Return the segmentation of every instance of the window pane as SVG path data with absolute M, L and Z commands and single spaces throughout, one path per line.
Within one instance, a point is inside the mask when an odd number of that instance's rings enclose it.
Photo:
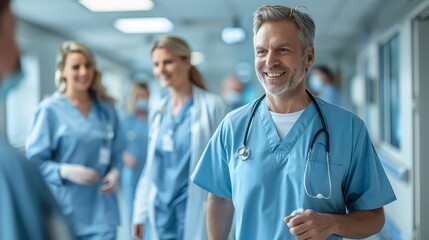
M 385 43 L 379 47 L 380 85 L 379 84 L 380 109 L 380 135 L 383 142 L 386 142 L 399 149 L 401 144 L 400 139 L 401 132 L 400 117 L 400 97 L 399 74 L 399 35 L 396 35 Z
M 397 36 L 391 40 L 390 45 L 391 54 L 390 55 L 390 115 L 391 122 L 390 129 L 390 142 L 394 147 L 400 148 L 400 135 L 401 131 L 399 107 L 400 106 L 399 75 L 399 37 Z

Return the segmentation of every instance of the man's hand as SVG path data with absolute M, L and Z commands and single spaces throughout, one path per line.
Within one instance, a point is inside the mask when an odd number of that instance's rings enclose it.
M 332 223 L 332 219 L 326 215 L 315 212 L 309 209 L 308 209 L 303 212 L 299 214 L 292 214 L 289 216 L 285 217 L 284 221 L 288 224 L 291 234 L 296 236 L 297 239 L 325 239 L 332 234 L 331 228 L 334 224 Z
M 329 236 L 335 234 L 347 238 L 359 239 L 368 237 L 380 231 L 384 223 L 384 214 L 383 207 L 371 210 L 358 210 L 352 211 L 347 214 L 338 214 L 318 213 L 308 209 L 303 212 L 303 214 L 293 216 L 291 215 L 284 218 L 284 220 L 288 225 L 290 229 L 290 233 L 294 235 L 299 239 L 325 239 Z

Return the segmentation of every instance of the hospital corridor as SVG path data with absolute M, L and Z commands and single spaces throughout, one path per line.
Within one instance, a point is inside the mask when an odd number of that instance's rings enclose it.
M 156 0 L 0 0 L 0 240 L 118 240 L 133 239 L 156 240 L 235 240 L 318 239 L 419 240 L 429 239 L 429 163 L 429 46 L 429 0 L 261 0 L 178 1 Z

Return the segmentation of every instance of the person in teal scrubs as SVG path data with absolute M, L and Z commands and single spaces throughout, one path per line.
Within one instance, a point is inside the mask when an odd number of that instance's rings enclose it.
M 122 154 L 125 148 L 125 140 L 115 108 L 113 98 L 108 95 L 101 83 L 101 73 L 97 70 L 95 60 L 90 50 L 81 43 L 74 41 L 67 41 L 62 44 L 57 59 L 57 68 L 56 81 L 58 88 L 56 93 L 42 101 L 38 106 L 32 121 L 26 143 L 26 154 L 28 159 L 39 164 L 40 171 L 64 213 L 70 220 L 77 236 L 81 239 L 95 239 L 112 240 L 116 239 L 116 229 L 119 223 L 119 212 L 116 194 L 116 186 L 118 182 Z
M 128 110 L 122 118 L 121 121 L 125 134 L 127 145 L 126 150 L 122 156 L 123 166 L 121 174 L 121 185 L 124 192 L 129 219 L 130 224 L 132 220 L 133 204 L 136 189 L 138 181 L 146 162 L 148 138 L 148 124 L 149 104 L 148 100 L 150 94 L 148 85 L 144 82 L 136 82 L 133 83 L 130 95 Z
M 305 77 L 314 60 L 314 46 L 315 24 L 309 15 L 298 10 L 283 6 L 262 6 L 254 12 L 254 34 L 255 70 L 266 95 L 227 115 L 211 139 L 191 177 L 193 182 L 209 192 L 207 211 L 207 228 L 210 239 L 226 239 L 234 214 L 236 239 L 325 239 L 364 238 L 378 232 L 384 224 L 383 206 L 395 200 L 395 195 L 375 151 L 363 121 L 352 113 L 314 97 L 305 88 Z
M 53 240 L 57 239 L 72 240 L 74 237 L 70 226 L 50 192 L 43 179 L 36 165 L 26 160 L 23 155 L 11 146 L 1 137 L 0 145 L 0 239 L 15 240 L 23 239 L 46 240 Z M 20 69 L 19 60 L 19 51 L 14 36 L 16 20 L 10 8 L 10 0 L 0 0 L 0 104 L 3 104 L 7 95 L 14 87 L 18 85 L 23 76 Z M 0 119 L 5 119 L 1 112 Z

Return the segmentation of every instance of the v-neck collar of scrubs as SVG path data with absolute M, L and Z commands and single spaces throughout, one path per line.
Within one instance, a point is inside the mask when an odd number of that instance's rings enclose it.
M 307 129 L 313 119 L 317 115 L 316 110 L 313 102 L 308 105 L 292 127 L 289 132 L 286 136 L 282 141 L 276 129 L 275 124 L 273 121 L 267 105 L 266 98 L 265 98 L 262 103 L 258 110 L 258 114 L 257 114 L 260 119 L 262 126 L 266 136 L 267 142 L 272 152 L 276 151 L 280 148 L 282 152 L 289 153 L 293 148 L 296 143 L 303 134 Z
M 58 96 L 58 97 L 66 102 L 66 103 L 74 113 L 76 115 L 85 120 L 92 120 L 94 117 L 94 108 L 96 103 L 94 102 L 97 101 L 93 98 L 92 97 L 91 102 L 89 110 L 87 116 L 83 115 L 79 110 L 73 103 L 71 99 L 66 95 L 64 94 L 62 94 Z M 100 118 L 99 120 L 101 121 L 101 116 L 97 116 L 97 118 Z
M 187 113 L 193 104 L 193 96 L 191 96 L 183 105 L 181 109 L 179 111 L 176 116 L 173 116 L 172 109 L 172 101 L 169 102 L 170 108 L 168 108 L 168 113 L 171 118 L 171 120 L 173 124 L 172 128 L 177 128 L 177 126 L 181 124 L 185 118 Z

